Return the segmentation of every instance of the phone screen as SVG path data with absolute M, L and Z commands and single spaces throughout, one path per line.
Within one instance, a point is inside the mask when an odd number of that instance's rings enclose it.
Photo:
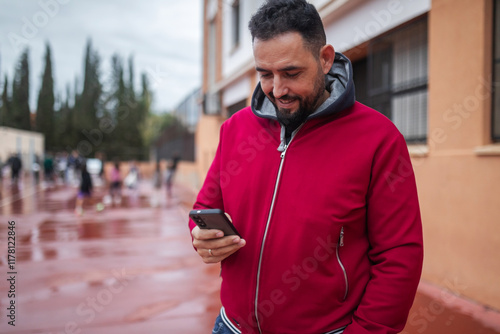
M 202 229 L 215 229 L 223 231 L 225 235 L 236 235 L 240 236 L 236 229 L 232 223 L 223 211 L 219 209 L 205 209 L 203 210 L 194 210 L 190 211 L 189 215 L 192 220 Z

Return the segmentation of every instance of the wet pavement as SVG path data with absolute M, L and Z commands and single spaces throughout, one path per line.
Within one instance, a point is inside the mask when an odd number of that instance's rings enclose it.
M 193 250 L 187 228 L 187 215 L 195 194 L 178 185 L 174 190 L 174 198 L 167 200 L 164 189 L 155 191 L 150 181 L 144 180 L 137 190 L 124 189 L 121 203 L 110 203 L 101 211 L 100 203 L 105 202 L 106 189 L 102 187 L 97 189 L 92 199 L 84 207 L 84 215 L 75 215 L 76 188 L 59 184 L 53 187 L 35 187 L 28 181 L 18 187 L 11 187 L 8 181 L 2 185 L 0 208 L 0 333 L 84 333 L 101 334 L 156 333 L 191 334 L 210 333 L 220 306 L 218 265 L 204 265 Z M 465 300 L 454 289 L 444 290 L 422 282 L 404 333 L 409 334 L 483 333 L 487 334 L 500 333 L 500 314 Z M 15 231 L 15 263 L 9 260 L 8 232 Z M 8 309 L 13 301 L 15 308 L 15 326 L 10 325 L 12 311 Z M 9 229 L 9 222 L 15 222 L 15 228 Z
M 137 191 L 124 191 L 121 204 L 110 204 L 102 212 L 96 209 L 105 194 L 104 189 L 98 189 L 91 202 L 85 205 L 82 217 L 74 213 L 76 188 L 60 186 L 44 190 L 27 185 L 17 188 L 3 184 L 0 231 L 0 279 L 1 302 L 0 333 L 197 333 L 209 332 L 220 307 L 218 267 L 204 265 L 192 248 L 187 226 L 187 213 L 193 195 L 184 189 L 178 188 L 173 199 L 167 200 L 164 191 L 155 192 L 148 182 L 143 182 Z M 12 271 L 7 265 L 9 221 L 15 221 L 15 263 Z M 15 327 L 8 324 L 9 307 L 11 300 L 15 301 Z M 11 276 L 16 277 L 13 286 L 6 280 Z M 15 298 L 8 297 L 9 291 L 14 291 Z

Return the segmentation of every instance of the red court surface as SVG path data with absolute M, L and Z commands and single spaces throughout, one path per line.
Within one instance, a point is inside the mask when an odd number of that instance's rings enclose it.
M 0 333 L 63 333 L 122 334 L 143 333 L 193 334 L 210 333 L 220 306 L 219 295 L 219 269 L 217 265 L 205 265 L 193 250 L 187 226 L 187 215 L 195 194 L 181 187 L 175 187 L 173 198 L 167 200 L 164 189 L 156 192 L 149 181 L 144 180 L 136 190 L 125 189 L 120 203 L 108 204 L 102 211 L 97 205 L 106 193 L 104 188 L 97 189 L 90 203 L 86 205 L 82 217 L 74 213 L 76 188 L 62 185 L 51 188 L 36 187 L 27 181 L 16 188 L 4 180 L 1 193 L 0 220 L 0 279 Z M 454 286 L 452 277 L 448 291 L 422 283 L 407 325 L 403 333 L 449 334 L 466 333 L 500 333 L 500 315 L 463 299 L 457 292 L 461 286 Z M 8 265 L 8 221 L 15 221 L 15 263 L 12 271 Z M 9 304 L 15 302 L 15 326 L 9 325 Z M 8 297 L 13 287 L 16 298 Z M 14 275 L 13 285 L 7 280 Z

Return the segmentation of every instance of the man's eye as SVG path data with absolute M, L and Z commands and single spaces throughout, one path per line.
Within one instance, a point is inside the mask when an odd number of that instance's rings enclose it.
M 290 78 L 293 78 L 298 76 L 299 74 L 299 72 L 295 72 L 297 73 L 287 73 L 286 76 Z
M 272 75 L 269 73 L 264 73 L 260 75 L 262 79 L 263 78 L 270 78 Z

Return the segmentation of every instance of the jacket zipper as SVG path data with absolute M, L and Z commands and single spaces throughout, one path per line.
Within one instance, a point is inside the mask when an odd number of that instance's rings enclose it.
M 299 126 L 292 136 L 288 144 L 285 145 L 283 151 L 280 156 L 281 159 L 274 189 L 271 205 L 262 242 L 259 258 L 257 274 L 257 282 L 255 298 L 255 304 L 254 309 L 257 326 L 260 334 L 262 332 L 259 321 L 258 308 L 258 299 L 260 284 L 260 280 L 261 268 L 265 243 L 271 219 L 274 209 L 277 193 L 278 188 L 281 177 L 283 167 L 286 153 L 288 148 L 295 136 L 302 127 L 304 123 Z
M 344 295 L 343 300 L 346 300 L 348 293 L 349 288 L 347 274 L 346 270 L 340 258 L 339 252 L 339 248 L 344 246 L 344 227 L 342 226 L 341 228 L 338 245 L 336 249 L 336 254 L 338 263 L 340 266 L 342 270 L 344 276 L 345 284 L 345 291 Z

